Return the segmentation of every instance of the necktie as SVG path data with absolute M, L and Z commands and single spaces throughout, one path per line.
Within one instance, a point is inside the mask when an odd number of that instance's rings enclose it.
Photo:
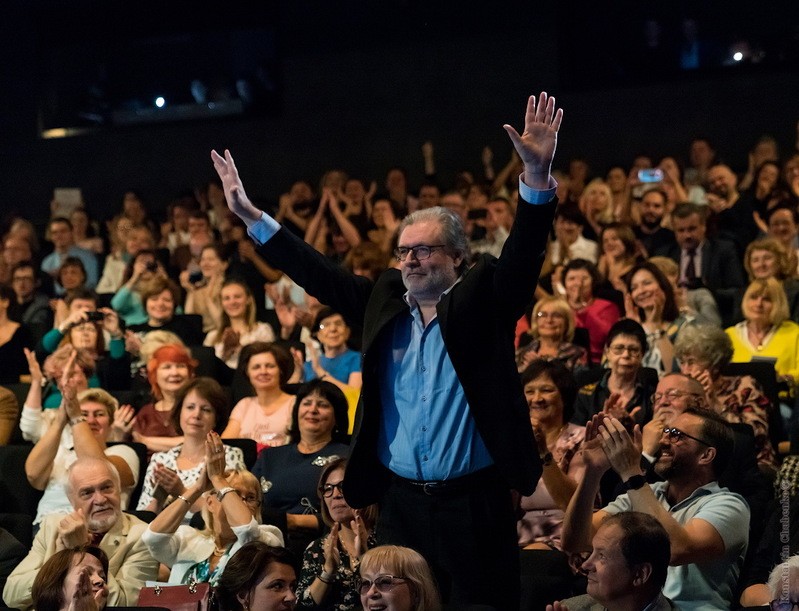
M 685 278 L 688 288 L 695 288 L 697 283 L 696 266 L 696 249 L 690 249 L 687 251 L 688 263 L 685 272 Z

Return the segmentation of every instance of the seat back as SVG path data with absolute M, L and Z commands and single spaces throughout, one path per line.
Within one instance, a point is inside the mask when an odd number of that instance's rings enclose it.
M 36 516 L 38 504 L 43 492 L 35 489 L 30 485 L 25 474 L 25 462 L 33 446 L 29 445 L 14 444 L 0 447 L 0 513 L 8 513 L 25 514 L 31 516 L 31 520 Z

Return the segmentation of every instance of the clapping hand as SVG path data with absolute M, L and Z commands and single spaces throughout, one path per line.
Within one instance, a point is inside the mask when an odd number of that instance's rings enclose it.
M 351 522 L 350 526 L 355 535 L 354 542 L 355 549 L 353 551 L 353 556 L 350 558 L 353 571 L 355 571 L 362 555 L 367 551 L 368 532 L 364 521 L 362 518 L 360 510 L 355 510 L 355 517 Z
M 226 486 L 227 482 L 225 478 L 226 460 L 224 446 L 218 434 L 212 431 L 207 434 L 205 446 L 205 463 L 208 478 L 213 485 L 217 488 Z
M 39 363 L 34 352 L 27 348 L 23 348 L 24 353 L 28 364 L 28 367 L 31 378 L 31 384 L 37 384 L 41 385 L 43 378 L 44 377 Z
M 602 444 L 602 439 L 599 433 L 600 428 L 607 417 L 604 413 L 600 413 L 593 416 L 591 420 L 586 424 L 586 434 L 584 442 L 581 445 L 581 452 L 584 461 L 588 469 L 592 469 L 602 474 L 610 468 L 610 464 L 605 454 Z
M 603 408 L 603 413 L 610 417 L 616 418 L 625 424 L 625 428 L 629 426 L 641 410 L 641 406 L 635 406 L 632 410 L 628 411 L 624 403 L 621 393 L 612 393 L 605 402 Z
M 135 425 L 136 421 L 135 411 L 131 405 L 121 405 L 115 412 L 112 427 L 115 433 L 114 437 L 118 441 L 123 441 L 130 435 L 132 430 Z
M 340 553 L 338 546 L 340 524 L 337 522 L 333 524 L 330 532 L 325 540 L 323 547 L 324 561 L 323 570 L 330 574 L 335 573 L 340 565 Z
M 632 439 L 620 421 L 615 418 L 611 417 L 605 419 L 599 429 L 602 440 L 602 446 L 610 464 L 624 482 L 631 476 L 641 474 L 641 449 L 642 443 L 640 426 L 635 425 Z
M 159 463 L 154 463 L 153 474 L 153 480 L 156 485 L 164 490 L 173 497 L 183 494 L 186 488 L 176 472 L 169 468 Z

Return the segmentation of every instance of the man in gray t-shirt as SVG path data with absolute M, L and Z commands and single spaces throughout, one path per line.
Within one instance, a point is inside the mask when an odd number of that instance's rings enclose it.
M 591 549 L 591 538 L 607 516 L 626 511 L 640 511 L 656 517 L 669 534 L 671 545 L 671 560 L 663 593 L 683 610 L 703 610 L 730 608 L 742 562 L 747 549 L 750 511 L 743 498 L 718 485 L 717 480 L 732 451 L 732 434 L 726 422 L 712 411 L 690 408 L 674 419 L 661 437 L 661 452 L 654 469 L 666 481 L 648 485 L 641 470 L 641 435 L 636 426 L 633 440 L 618 420 L 601 414 L 588 423 L 584 454 L 586 473 L 571 500 L 564 520 L 562 541 L 565 552 L 583 552 Z M 612 466 L 623 482 L 624 493 L 603 509 L 592 514 L 591 509 L 602 475 Z

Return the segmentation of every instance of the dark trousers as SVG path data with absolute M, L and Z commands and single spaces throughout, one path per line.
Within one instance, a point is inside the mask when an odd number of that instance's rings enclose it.
M 519 578 L 520 572 L 515 519 L 510 491 L 494 468 L 489 468 L 479 480 L 455 488 L 449 493 L 446 489 L 429 494 L 421 487 L 395 477 L 380 503 L 380 511 L 375 533 L 378 544 L 393 544 L 412 548 L 424 556 L 433 570 L 444 602 L 452 609 L 464 608 L 470 605 L 484 605 L 502 610 L 519 610 Z

